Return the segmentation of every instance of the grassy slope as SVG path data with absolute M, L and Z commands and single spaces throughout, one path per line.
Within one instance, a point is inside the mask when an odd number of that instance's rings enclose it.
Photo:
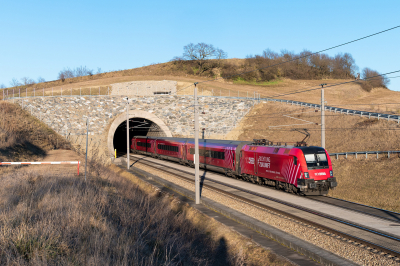
M 0 229 L 0 265 L 10 265 L 84 265 L 88 264 L 99 265 L 165 265 L 266 265 L 291 265 L 286 261 L 258 246 L 224 226 L 167 196 L 162 196 L 130 174 L 121 172 L 119 168 L 107 168 L 90 161 L 89 168 L 88 183 L 69 170 L 60 172 L 51 168 L 30 166 L 22 167 L 14 166 L 0 168 Z M 58 138 L 60 146 L 67 143 L 50 129 L 15 105 L 8 103 L 0 102 L 0 161 L 41 160 L 56 144 Z
M 46 152 L 55 148 L 69 147 L 69 144 L 60 136 L 37 119 L 31 116 L 17 105 L 0 101 L 0 161 L 4 161 L 8 159 L 15 161 L 22 161 L 39 159 L 45 156 Z

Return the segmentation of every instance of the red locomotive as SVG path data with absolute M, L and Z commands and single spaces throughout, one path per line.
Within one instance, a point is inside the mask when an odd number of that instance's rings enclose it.
M 273 145 L 265 140 L 252 142 L 246 141 L 199 139 L 199 149 L 200 167 L 220 172 L 235 178 L 239 178 L 262 185 L 274 186 L 285 191 L 307 195 L 325 195 L 329 190 L 337 186 L 336 179 L 333 175 L 331 160 L 326 150 L 320 147 L 297 145 L 293 146 L 281 145 Z M 152 137 L 133 137 L 131 145 L 131 152 L 145 154 L 153 157 L 176 161 L 194 167 L 194 139 L 184 138 Z

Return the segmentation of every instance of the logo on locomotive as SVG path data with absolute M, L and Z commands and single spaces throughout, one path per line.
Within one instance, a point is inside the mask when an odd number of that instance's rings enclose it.
M 258 159 L 258 163 L 259 167 L 270 168 L 270 157 L 260 156 Z

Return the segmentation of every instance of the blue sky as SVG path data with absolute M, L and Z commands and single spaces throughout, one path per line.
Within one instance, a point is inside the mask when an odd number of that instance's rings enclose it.
M 9 86 L 13 78 L 31 77 L 35 80 L 40 76 L 48 80 L 55 80 L 59 71 L 66 67 L 74 68 L 82 65 L 95 70 L 99 67 L 104 71 L 135 68 L 154 63 L 162 63 L 182 54 L 184 44 L 202 42 L 209 43 L 226 51 L 229 58 L 243 58 L 251 54 L 259 54 L 268 48 L 278 52 L 283 48 L 297 53 L 304 49 L 317 51 L 383 30 L 400 25 L 400 1 L 340 1 L 199 1 L 42 1 L 10 1 L 0 0 L 0 37 L 0 83 Z M 400 27 L 398 29 L 330 51 L 330 55 L 347 52 L 351 53 L 360 69 L 369 67 L 381 73 L 385 73 L 400 69 Z M 400 91 L 400 78 L 391 80 L 390 89 Z M 400 76 L 399 72 L 391 76 Z

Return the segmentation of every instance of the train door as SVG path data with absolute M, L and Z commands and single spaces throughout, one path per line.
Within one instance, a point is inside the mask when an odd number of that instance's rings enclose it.
M 254 175 L 256 175 L 257 177 L 258 173 L 258 153 L 254 151 L 253 153 L 254 155 Z

